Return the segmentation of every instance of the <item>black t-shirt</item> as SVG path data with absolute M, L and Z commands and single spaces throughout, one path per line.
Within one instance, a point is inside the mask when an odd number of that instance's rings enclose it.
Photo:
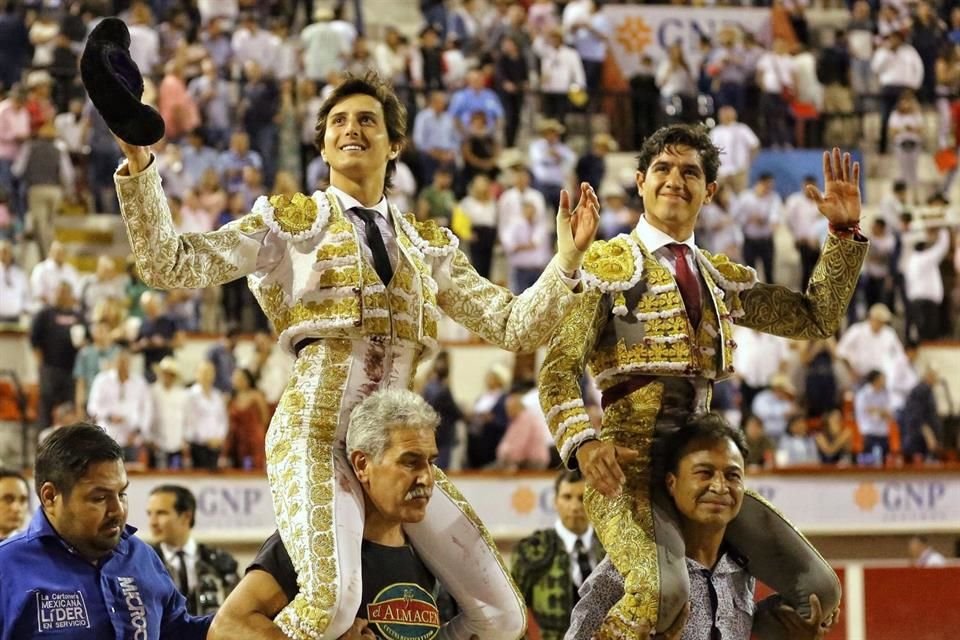
M 390 547 L 363 540 L 361 552 L 363 595 L 356 617 L 368 620 L 370 628 L 381 640 L 415 638 L 419 640 L 430 640 L 439 632 L 441 620 L 434 591 L 436 580 L 410 545 Z M 288 599 L 292 601 L 299 591 L 295 570 L 278 532 L 274 532 L 264 543 L 247 571 L 258 569 L 270 573 L 281 587 Z

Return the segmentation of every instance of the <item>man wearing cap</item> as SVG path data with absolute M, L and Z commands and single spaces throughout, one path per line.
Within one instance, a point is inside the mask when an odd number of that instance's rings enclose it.
M 833 334 L 853 293 L 868 244 L 857 228 L 860 215 L 859 165 L 836 149 L 823 156 L 825 192 L 809 190 L 832 228 L 805 294 L 757 281 L 756 271 L 697 248 L 693 231 L 702 206 L 716 195 L 719 153 L 703 127 L 671 124 L 646 140 L 638 160 L 637 185 L 646 212 L 632 233 L 592 245 L 583 267 L 588 289 L 580 305 L 571 312 L 552 342 L 540 373 L 540 400 L 563 461 L 571 468 L 579 467 L 587 480 L 586 509 L 614 565 L 625 579 L 625 595 L 608 614 L 609 625 L 624 637 L 641 637 L 653 631 L 664 633 L 677 618 L 688 599 L 689 582 L 674 512 L 660 487 L 652 484 L 651 469 L 666 456 L 665 438 L 685 425 L 687 415 L 710 407 L 713 383 L 733 374 L 733 323 L 796 339 L 824 338 Z M 785 601 L 805 618 L 810 614 L 809 594 L 815 593 L 828 613 L 840 603 L 840 585 L 834 573 L 812 546 L 761 497 L 747 493 L 742 511 L 726 531 L 727 540 L 749 556 L 752 574 L 781 593 Z M 587 363 L 602 394 L 603 420 L 601 429 L 595 429 L 586 411 L 578 383 Z
M 211 233 L 176 234 L 149 148 L 121 143 L 127 159 L 115 176 L 123 215 L 144 281 L 158 287 L 208 287 L 246 276 L 285 349 L 297 355 L 294 372 L 271 423 L 267 439 L 267 465 L 279 530 L 296 570 L 300 591 L 277 618 L 277 624 L 291 638 L 336 638 L 352 625 L 361 591 L 359 561 L 364 516 L 362 497 L 351 488 L 343 463 L 346 418 L 354 406 L 377 389 L 410 386 L 417 364 L 437 346 L 437 326 L 441 310 L 494 344 L 513 351 L 527 351 L 546 341 L 565 313 L 578 299 L 579 266 L 597 228 L 599 203 L 590 185 L 581 185 L 579 206 L 571 212 L 570 195 L 563 192 L 557 220 L 558 253 L 536 284 L 518 297 L 478 276 L 449 230 L 401 213 L 385 198 L 405 137 L 406 111 L 390 87 L 374 73 L 349 77 L 331 92 L 318 113 L 317 145 L 331 169 L 328 192 L 259 198 L 251 214 Z M 457 490 L 438 472 L 437 490 L 424 524 L 409 531 L 414 547 L 430 550 L 432 570 L 471 615 L 464 617 L 457 637 L 516 638 L 522 634 L 525 620 L 523 605 L 487 532 Z M 462 571 L 465 552 L 477 572 Z
M 160 468 L 182 469 L 188 446 L 185 439 L 186 405 L 187 391 L 180 381 L 179 368 L 173 356 L 167 356 L 154 366 L 157 380 L 151 386 L 151 393 L 155 410 L 150 439 L 153 446 L 156 466 Z
M 530 143 L 528 152 L 530 167 L 534 180 L 534 186 L 544 197 L 549 208 L 555 208 L 558 204 L 558 196 L 560 191 L 567 182 L 575 166 L 577 159 L 575 152 L 560 139 L 565 131 L 564 125 L 556 119 L 549 118 L 542 121 L 537 129 L 541 135 Z
M 889 325 L 891 313 L 888 307 L 880 302 L 870 307 L 867 319 L 849 326 L 838 342 L 836 352 L 837 356 L 846 367 L 854 381 L 861 381 L 871 370 L 888 371 L 893 363 L 898 362 L 905 358 L 904 349 L 899 337 L 894 329 Z

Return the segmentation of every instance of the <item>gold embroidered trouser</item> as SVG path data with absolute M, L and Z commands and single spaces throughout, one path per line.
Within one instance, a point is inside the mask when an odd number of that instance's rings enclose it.
M 352 345 L 349 340 L 327 340 L 305 347 L 296 361 L 291 381 L 282 397 L 267 436 L 267 469 L 279 530 L 297 574 L 299 593 L 274 621 L 293 640 L 336 640 L 353 624 L 362 599 L 361 548 L 364 517 L 363 491 L 351 470 L 340 443 L 345 432 L 339 424 L 353 364 Z M 436 640 L 467 640 L 474 635 L 482 640 L 514 640 L 525 632 L 526 608 L 492 539 L 467 502 L 439 469 L 435 469 L 435 488 L 424 521 L 404 528 L 422 560 L 458 603 L 461 613 L 437 632 Z
M 661 633 L 668 629 L 689 599 L 689 582 L 686 569 L 684 545 L 676 511 L 662 484 L 662 452 L 653 453 L 664 436 L 677 427 L 660 412 L 663 399 L 677 397 L 675 384 L 687 385 L 683 380 L 669 381 L 670 388 L 666 395 L 664 382 L 654 382 L 630 394 L 606 408 L 601 438 L 638 450 L 639 459 L 624 469 L 627 480 L 621 495 L 614 499 L 608 499 L 588 487 L 585 496 L 585 507 L 598 535 L 614 565 L 624 578 L 624 595 L 609 611 L 601 629 L 595 637 L 599 640 L 643 637 L 652 631 Z M 776 591 L 804 617 L 809 616 L 809 595 L 817 594 L 824 612 L 828 613 L 840 604 L 840 583 L 830 566 L 807 540 L 771 505 L 753 492 L 748 491 L 739 515 L 728 527 L 725 539 L 749 560 L 749 572 Z M 764 618 L 764 638 L 778 639 L 787 636 L 772 618 Z

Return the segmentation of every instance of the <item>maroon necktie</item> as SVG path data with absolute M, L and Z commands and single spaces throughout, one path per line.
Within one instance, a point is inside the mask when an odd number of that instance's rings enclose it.
M 688 247 L 682 244 L 672 243 L 667 246 L 675 256 L 675 276 L 690 322 L 694 328 L 698 327 L 701 316 L 701 294 L 699 280 L 690 267 L 686 258 Z

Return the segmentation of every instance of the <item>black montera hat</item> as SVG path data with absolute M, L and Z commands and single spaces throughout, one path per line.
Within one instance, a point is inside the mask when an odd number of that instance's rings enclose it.
M 130 36 L 126 23 L 116 18 L 104 18 L 94 29 L 89 36 L 81 58 L 80 67 L 82 81 L 94 105 L 112 132 L 127 143 L 140 146 L 147 146 L 155 143 L 163 137 L 165 129 L 163 119 L 156 110 L 140 101 L 144 88 L 142 74 L 129 54 Z

